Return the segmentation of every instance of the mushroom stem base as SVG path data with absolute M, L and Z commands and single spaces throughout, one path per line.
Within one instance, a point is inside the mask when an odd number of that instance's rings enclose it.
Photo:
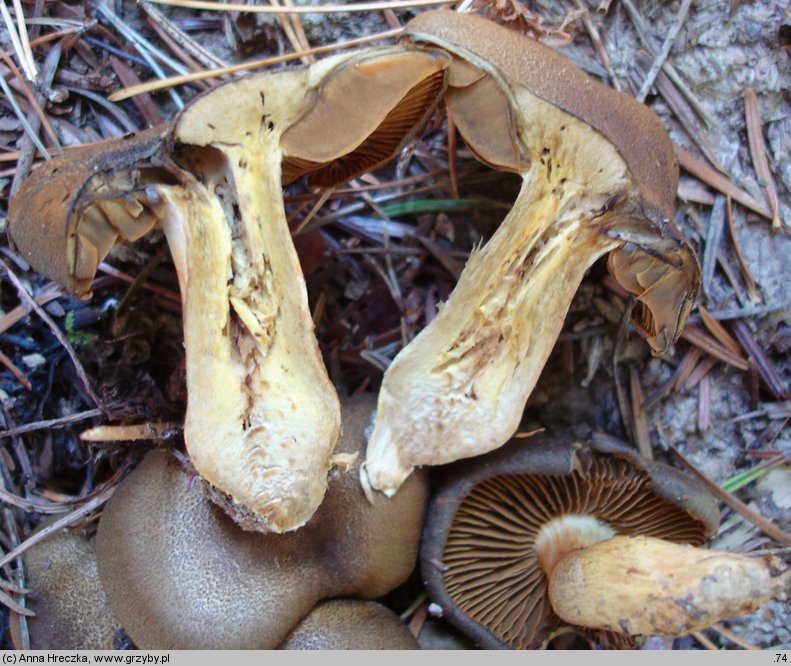
M 550 602 L 556 614 L 570 624 L 634 635 L 678 635 L 707 628 L 725 618 L 753 611 L 770 599 L 788 592 L 791 585 L 791 572 L 783 570 L 782 562 L 772 557 L 750 557 L 671 543 L 657 538 L 617 536 L 566 555 L 553 570 L 549 583 Z

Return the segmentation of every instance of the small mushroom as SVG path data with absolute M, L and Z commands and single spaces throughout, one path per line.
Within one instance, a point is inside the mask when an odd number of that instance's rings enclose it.
M 396 614 L 380 604 L 369 601 L 340 599 L 321 602 L 298 624 L 278 649 L 289 650 L 411 650 L 420 649 L 419 644 Z
M 31 592 L 28 596 L 29 607 L 36 616 L 27 620 L 32 648 L 40 650 L 108 650 L 114 648 L 114 637 L 120 626 L 111 612 L 98 575 L 93 536 L 82 530 L 62 531 L 49 536 L 26 551 L 24 557 L 27 579 Z M 44 529 L 51 521 L 47 521 L 38 529 Z
M 681 634 L 713 624 L 723 618 L 751 610 L 789 585 L 789 574 L 780 574 L 777 560 L 719 553 L 698 547 L 718 529 L 717 503 L 700 485 L 669 466 L 640 459 L 633 451 L 606 438 L 597 438 L 589 445 L 563 440 L 538 440 L 529 447 L 513 443 L 496 452 L 451 466 L 432 500 L 423 537 L 421 566 L 429 593 L 451 621 L 485 647 L 535 648 L 564 623 L 617 634 Z
M 671 143 L 659 118 L 632 98 L 599 84 L 551 49 L 509 29 L 473 15 L 439 10 L 422 13 L 404 28 L 410 43 L 444 49 L 453 55 L 444 102 L 455 125 L 477 157 L 496 169 L 520 173 L 524 186 L 509 214 L 483 248 L 472 253 L 450 298 L 433 321 L 401 351 L 385 373 L 379 400 L 377 421 L 368 446 L 364 483 L 386 493 L 394 491 L 415 466 L 441 464 L 491 451 L 506 442 L 518 427 L 524 406 L 555 343 L 574 294 L 589 266 L 608 252 L 610 273 L 641 302 L 640 328 L 655 354 L 664 353 L 681 332 L 698 290 L 699 269 L 693 250 L 674 225 L 673 213 L 678 173 Z
M 405 581 L 414 569 L 428 489 L 425 474 L 409 480 L 392 500 L 378 496 L 371 505 L 366 499 L 358 480 L 359 460 L 348 469 L 332 469 L 326 498 L 310 521 L 297 531 L 280 534 L 243 531 L 204 495 L 187 472 L 163 451 L 153 451 L 124 481 L 108 503 L 101 518 L 96 544 L 100 578 L 113 612 L 134 643 L 143 649 L 272 649 L 279 645 L 293 628 L 322 598 L 343 597 L 378 598 Z M 337 448 L 349 458 L 361 452 L 365 444 L 364 429 L 369 425 L 375 401 L 366 395 L 344 405 L 344 435 Z
M 390 158 L 424 124 L 444 88 L 448 57 L 442 53 L 401 47 L 365 50 L 324 60 L 306 69 L 256 75 L 221 86 L 191 102 L 171 128 L 161 128 L 113 142 L 105 142 L 68 153 L 37 170 L 12 202 L 9 214 L 11 236 L 34 267 L 86 299 L 97 267 L 117 239 L 135 240 L 158 222 L 164 228 L 178 274 L 183 302 L 188 404 L 184 430 L 187 449 L 198 473 L 216 490 L 215 497 L 245 528 L 282 532 L 303 526 L 321 502 L 340 426 L 340 407 L 316 342 L 304 281 L 284 212 L 281 183 L 307 173 L 316 185 L 335 185 Z

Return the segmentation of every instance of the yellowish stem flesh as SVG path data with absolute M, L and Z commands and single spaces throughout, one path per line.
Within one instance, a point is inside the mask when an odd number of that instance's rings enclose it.
M 337 394 L 328 376 L 315 338 L 304 280 L 285 216 L 282 197 L 280 133 L 299 107 L 302 74 L 255 78 L 249 85 L 260 85 L 265 93 L 245 96 L 260 104 L 255 114 L 214 120 L 211 104 L 196 105 L 197 112 L 182 123 L 180 139 L 207 143 L 185 154 L 198 176 L 192 186 L 164 190 L 169 206 L 163 222 L 182 284 L 189 403 L 185 423 L 185 440 L 191 460 L 199 474 L 229 501 L 224 507 L 245 527 L 280 532 L 299 528 L 312 516 L 324 496 L 333 450 L 340 432 L 340 410 Z M 212 121 L 213 132 L 201 132 L 196 125 Z
M 706 628 L 726 618 L 754 611 L 767 601 L 791 591 L 791 574 L 776 557 L 751 557 L 676 544 L 652 537 L 615 537 L 567 554 L 554 568 L 549 579 L 550 602 L 555 613 L 570 624 L 634 635 L 679 635 Z
M 506 442 L 517 429 L 526 402 L 553 347 L 573 297 L 587 269 L 603 255 L 623 243 L 606 232 L 619 218 L 618 202 L 627 198 L 633 187 L 626 166 L 609 142 L 579 121 L 522 90 L 517 92 L 517 125 L 523 145 L 534 147 L 530 169 L 523 174 L 524 184 L 512 210 L 484 248 L 472 253 L 456 288 L 435 319 L 397 356 L 385 375 L 379 398 L 377 419 L 368 447 L 362 482 L 392 495 L 415 466 L 441 464 L 491 451 Z M 543 118 L 540 124 L 530 118 Z

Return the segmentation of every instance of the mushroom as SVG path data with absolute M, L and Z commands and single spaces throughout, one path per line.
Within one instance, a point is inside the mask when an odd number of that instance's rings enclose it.
M 160 128 L 118 141 L 92 145 L 57 158 L 35 172 L 10 206 L 10 232 L 30 264 L 83 298 L 89 297 L 96 268 L 118 238 L 134 240 L 158 222 L 165 231 L 179 278 L 183 302 L 188 404 L 184 431 L 186 446 L 196 470 L 215 490 L 215 497 L 245 528 L 278 531 L 295 530 L 311 517 L 324 496 L 331 456 L 340 431 L 340 408 L 315 339 L 305 286 L 284 213 L 281 170 L 288 181 L 307 173 L 316 185 L 335 185 L 390 158 L 425 122 L 443 90 L 448 57 L 439 52 L 387 46 L 329 58 L 306 69 L 256 75 L 221 86 L 193 101 L 182 113 L 171 130 Z
M 678 635 L 709 626 L 724 618 L 752 610 L 771 597 L 779 595 L 791 581 L 775 558 L 718 553 L 699 546 L 718 529 L 718 508 L 712 497 L 693 480 L 668 465 L 641 460 L 631 449 L 601 436 L 586 444 L 568 440 L 538 440 L 527 448 L 514 442 L 493 453 L 449 467 L 430 505 L 421 550 L 421 568 L 431 597 L 441 605 L 448 619 L 485 647 L 537 648 L 564 622 L 586 630 L 611 632 L 606 639 L 612 645 L 624 644 L 619 635 Z
M 286 640 L 278 649 L 289 650 L 393 650 L 398 649 L 411 650 L 420 649 L 419 644 L 397 615 L 383 605 L 374 602 L 346 599 L 322 601 L 295 627 Z
M 473 15 L 439 10 L 422 13 L 407 25 L 404 33 L 413 44 L 448 50 L 453 55 L 445 98 L 448 114 L 475 155 L 494 168 L 521 174 L 524 183 L 514 206 L 487 244 L 471 254 L 460 280 L 436 318 L 398 354 L 385 373 L 379 399 L 377 421 L 368 446 L 364 483 L 387 494 L 394 491 L 415 466 L 441 464 L 493 450 L 508 441 L 518 426 L 525 405 L 559 333 L 574 294 L 589 266 L 609 252 L 608 270 L 641 303 L 640 327 L 655 354 L 664 353 L 681 332 L 698 290 L 699 270 L 695 254 L 674 224 L 673 213 L 678 174 L 671 143 L 661 122 L 650 110 L 633 99 L 599 84 L 554 51 L 520 34 Z
M 96 543 L 99 574 L 112 611 L 135 644 L 144 649 L 272 649 L 281 644 L 295 625 L 322 599 L 334 597 L 378 598 L 405 581 L 414 569 L 428 490 L 426 475 L 412 477 L 392 500 L 377 496 L 372 504 L 367 501 L 358 480 L 359 460 L 347 470 L 333 469 L 326 498 L 310 521 L 298 531 L 280 534 L 243 531 L 203 494 L 187 472 L 164 452 L 156 449 L 122 483 L 108 503 L 101 518 Z M 348 401 L 343 408 L 344 434 L 338 447 L 342 454 L 359 454 L 365 446 L 364 430 L 370 423 L 375 400 L 367 396 Z
M 120 626 L 110 610 L 98 575 L 93 535 L 83 530 L 61 530 L 28 549 L 23 556 L 30 591 L 27 604 L 36 616 L 27 620 L 32 648 L 42 650 L 74 649 L 101 650 L 113 649 L 115 636 Z M 37 531 L 47 527 L 51 520 L 45 522 Z

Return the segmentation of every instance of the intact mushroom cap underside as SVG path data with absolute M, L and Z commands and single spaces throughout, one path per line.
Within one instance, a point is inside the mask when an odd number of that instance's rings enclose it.
M 428 491 L 426 475 L 414 476 L 394 499 L 379 497 L 369 504 L 357 479 L 357 462 L 349 470 L 333 469 L 324 501 L 309 522 L 301 529 L 283 534 L 242 531 L 220 508 L 206 498 L 200 484 L 164 451 L 152 451 L 119 487 L 103 512 L 96 543 L 99 572 L 111 608 L 126 632 L 141 649 L 275 648 L 320 599 L 339 596 L 379 597 L 405 581 L 414 568 Z M 364 445 L 363 428 L 370 422 L 371 399 L 355 399 L 344 415 L 346 434 L 338 448 L 343 453 L 359 453 Z
M 716 503 L 681 473 L 658 463 L 646 464 L 628 450 L 607 440 L 597 451 L 598 443 L 587 445 L 567 440 L 541 440 L 528 443 L 515 442 L 489 455 L 449 467 L 430 505 L 421 551 L 421 569 L 432 598 L 442 606 L 449 619 L 485 647 L 509 647 L 527 649 L 538 647 L 552 630 L 564 623 L 554 614 L 548 598 L 547 579 L 535 550 L 541 528 L 561 516 L 591 516 L 616 534 L 644 534 L 679 543 L 701 544 L 716 525 L 707 524 L 684 509 L 688 489 L 698 507 L 695 514 L 709 516 L 716 512 Z M 681 506 L 671 501 L 681 494 Z M 664 489 L 658 497 L 654 486 Z
M 23 256 L 35 270 L 61 285 L 80 298 L 89 298 L 96 269 L 117 239 L 135 240 L 146 233 L 158 220 L 158 194 L 149 185 L 161 177 L 176 178 L 162 170 L 165 159 L 164 141 L 170 127 L 163 125 L 116 139 L 103 141 L 71 149 L 34 170 L 10 203 L 8 219 L 11 238 Z

